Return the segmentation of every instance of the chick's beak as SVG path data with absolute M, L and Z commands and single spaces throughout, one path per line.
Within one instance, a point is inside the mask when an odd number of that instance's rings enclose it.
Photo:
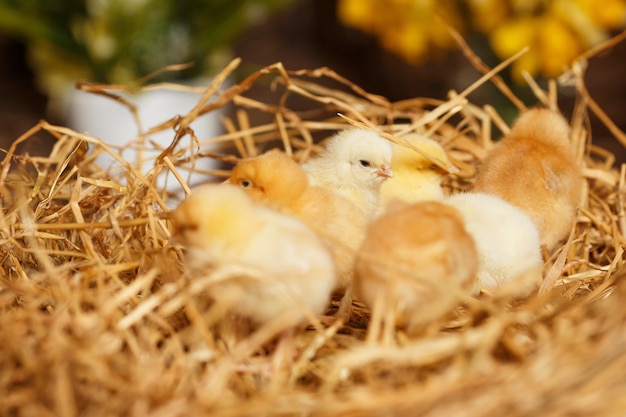
M 376 172 L 378 177 L 389 178 L 393 177 L 394 175 L 392 170 L 390 164 L 386 163 L 383 163 Z

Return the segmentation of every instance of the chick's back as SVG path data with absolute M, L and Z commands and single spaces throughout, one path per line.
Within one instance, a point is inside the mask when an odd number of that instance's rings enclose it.
M 422 202 L 409 205 L 399 203 L 371 223 L 355 264 L 354 295 L 371 308 L 375 305 L 378 297 L 383 297 L 386 307 L 394 309 L 397 323 L 410 328 L 437 314 L 452 308 L 458 300 L 458 290 L 471 286 L 476 276 L 478 265 L 478 256 L 473 239 L 465 229 L 462 217 L 455 209 L 438 202 Z
M 462 216 L 467 231 L 473 238 L 477 248 L 479 261 L 478 278 L 474 285 L 473 291 L 477 293 L 482 289 L 504 291 L 520 296 L 527 296 L 542 280 L 543 260 L 541 254 L 539 235 L 537 228 L 528 215 L 518 208 L 498 197 L 482 193 L 468 193 L 455 194 L 441 201 L 456 209 Z
M 564 239 L 570 231 L 581 196 L 583 185 L 582 173 L 570 141 L 570 127 L 562 115 L 547 109 L 531 109 L 520 116 L 515 122 L 510 133 L 495 145 L 482 164 L 476 178 L 475 191 L 495 195 L 520 208 L 529 215 L 538 228 L 543 246 L 550 250 L 554 248 L 558 242 Z

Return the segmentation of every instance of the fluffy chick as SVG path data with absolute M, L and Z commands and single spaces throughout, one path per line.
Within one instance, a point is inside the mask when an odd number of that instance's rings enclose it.
M 321 186 L 337 192 L 354 203 L 368 215 L 373 216 L 377 211 L 380 197 L 379 193 L 381 184 L 393 175 L 390 163 L 392 155 L 391 144 L 385 139 L 373 132 L 361 129 L 351 128 L 340 132 L 331 138 L 328 142 L 323 153 L 302 165 L 307 174 L 311 185 Z
M 355 263 L 354 295 L 373 309 L 378 297 L 383 297 L 383 305 L 393 310 L 397 324 L 406 326 L 409 331 L 417 325 L 453 308 L 458 300 L 458 289 L 471 286 L 476 276 L 478 265 L 478 257 L 474 241 L 465 229 L 463 219 L 457 210 L 438 202 L 432 201 L 412 204 L 394 204 L 384 214 L 372 221 Z
M 509 134 L 496 144 L 486 157 L 477 176 L 475 186 L 476 191 L 496 195 L 525 211 L 538 227 L 542 244 L 551 251 L 556 245 L 569 234 L 581 196 L 583 181 L 581 170 L 569 140 L 570 128 L 565 118 L 560 114 L 547 109 L 531 109 L 520 116 L 515 122 Z
M 189 197 L 174 210 L 171 218 L 174 237 L 185 246 L 186 254 L 186 265 L 194 275 L 202 275 L 215 266 L 231 266 L 240 267 L 253 272 L 215 281 L 208 287 L 211 297 L 217 300 L 229 300 L 234 313 L 247 318 L 258 325 L 276 319 L 295 324 L 305 320 L 306 310 L 315 315 L 321 314 L 328 305 L 332 289 L 337 284 L 332 256 L 317 234 L 302 222 L 294 217 L 279 213 L 253 201 L 245 192 L 235 186 L 208 184 L 196 188 Z
M 351 280 L 355 254 L 363 239 L 368 219 L 365 212 L 339 194 L 322 187 L 310 186 L 305 172 L 301 166 L 283 152 L 271 151 L 256 157 L 242 160 L 232 170 L 230 182 L 242 188 L 256 200 L 264 202 L 274 209 L 294 215 L 299 218 L 320 234 L 332 249 L 339 277 L 339 288 L 346 288 Z
M 500 198 L 491 195 L 479 193 L 462 193 L 445 198 L 442 202 L 456 209 L 462 215 L 466 229 L 473 238 L 477 248 L 479 257 L 478 279 L 473 288 L 474 293 L 478 293 L 482 289 L 505 291 L 502 287 L 507 287 L 506 291 L 518 296 L 526 296 L 541 282 L 543 265 L 538 229 L 524 212 Z
M 395 176 L 383 182 L 380 189 L 381 199 L 381 209 L 386 208 L 390 201 L 397 199 L 410 203 L 427 200 L 442 200 L 445 196 L 441 184 L 445 172 L 430 160 L 418 152 L 408 147 L 392 143 L 392 153 L 391 167 Z M 417 149 L 439 160 L 445 164 L 451 164 L 443 147 L 437 142 L 429 138 L 415 134 L 410 134 L 402 137 Z

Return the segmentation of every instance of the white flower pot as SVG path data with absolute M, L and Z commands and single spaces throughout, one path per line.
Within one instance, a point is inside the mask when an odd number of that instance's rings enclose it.
M 110 98 L 72 88 L 65 99 L 66 105 L 66 125 L 72 129 L 98 138 L 107 144 L 122 147 L 137 139 L 140 132 L 131 112 L 128 107 Z M 122 93 L 123 97 L 134 104 L 137 108 L 144 133 L 177 115 L 184 116 L 196 105 L 203 93 L 160 88 L 133 94 Z M 144 137 L 144 147 L 140 143 L 121 150 L 120 155 L 143 174 L 154 167 L 155 158 L 172 142 L 176 132 L 172 128 Z M 220 120 L 221 109 L 199 116 L 190 126 L 200 141 L 217 136 L 222 132 Z M 103 153 L 95 160 L 102 168 L 107 169 L 114 175 L 121 167 L 119 162 L 109 154 Z M 167 190 L 173 192 L 181 191 L 181 187 L 172 174 L 166 171 L 159 175 L 157 186 L 164 187 L 167 174 Z M 180 171 L 181 176 L 192 184 L 212 179 L 205 175 Z M 196 168 L 207 169 L 216 168 L 216 162 L 207 158 L 201 158 L 196 161 Z M 191 139 L 187 135 L 183 140 L 182 145 L 189 145 Z M 211 83 L 209 79 L 194 85 L 207 86 Z M 150 141 L 157 143 L 158 147 L 151 145 Z M 146 149 L 142 153 L 136 149 Z

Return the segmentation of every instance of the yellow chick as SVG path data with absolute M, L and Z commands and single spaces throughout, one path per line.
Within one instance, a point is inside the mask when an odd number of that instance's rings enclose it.
M 477 176 L 475 186 L 476 191 L 496 195 L 525 211 L 538 227 L 542 244 L 550 251 L 569 234 L 581 196 L 583 184 L 582 173 L 569 139 L 570 129 L 566 119 L 560 114 L 547 109 L 531 109 L 520 116 L 515 122 L 509 134 L 496 144 L 486 157 Z
M 350 200 L 371 217 L 378 211 L 380 186 L 387 179 L 394 176 L 390 163 L 392 155 L 392 150 L 390 142 L 373 132 L 361 129 L 352 128 L 340 132 L 329 140 L 323 153 L 302 165 L 307 174 L 311 185 L 320 186 L 333 190 Z
M 306 175 L 302 167 L 285 153 L 274 150 L 253 158 L 243 159 L 233 169 L 229 181 L 243 189 L 254 198 L 267 204 L 274 209 L 294 215 L 303 221 L 322 236 L 332 250 L 339 275 L 339 288 L 346 288 L 351 280 L 355 254 L 363 239 L 367 222 L 367 215 L 352 203 L 333 191 L 320 187 L 310 186 Z
M 304 321 L 307 314 L 320 315 L 329 303 L 332 290 L 336 284 L 335 270 L 331 254 L 318 235 L 302 222 L 294 217 L 279 213 L 253 201 L 242 189 L 229 185 L 206 184 L 197 188 L 172 212 L 173 236 L 184 245 L 186 265 L 194 275 L 206 275 L 212 267 L 225 265 L 239 267 L 251 273 L 214 281 L 209 287 L 210 296 L 217 300 L 226 299 L 230 301 L 234 313 L 247 318 L 258 325 L 276 319 L 295 324 Z
M 508 292 L 520 296 L 526 296 L 541 283 L 543 264 L 540 246 L 539 234 L 536 226 L 524 212 L 500 198 L 491 195 L 479 193 L 462 193 L 445 198 L 442 202 L 456 209 L 461 214 L 467 231 L 473 238 L 477 248 L 479 257 L 478 279 L 475 283 L 473 291 L 477 294 L 481 289 L 496 290 L 506 286 Z
M 363 244 L 357 256 L 353 289 L 355 296 L 371 308 L 382 300 L 384 307 L 393 309 L 397 325 L 407 326 L 407 331 L 455 307 L 458 302 L 459 291 L 470 287 L 475 279 L 478 266 L 478 256 L 474 241 L 465 229 L 463 219 L 456 209 L 438 202 L 431 201 L 412 204 L 399 203 L 393 204 L 388 211 L 372 221 Z
M 394 199 L 398 199 L 410 203 L 427 200 L 442 200 L 445 196 L 441 185 L 445 172 L 430 160 L 418 152 L 408 147 L 392 143 L 392 153 L 391 167 L 395 176 L 383 182 L 380 189 L 382 210 Z M 415 134 L 410 134 L 402 137 L 417 149 L 439 160 L 445 164 L 451 164 L 443 147 L 437 142 L 429 138 Z

